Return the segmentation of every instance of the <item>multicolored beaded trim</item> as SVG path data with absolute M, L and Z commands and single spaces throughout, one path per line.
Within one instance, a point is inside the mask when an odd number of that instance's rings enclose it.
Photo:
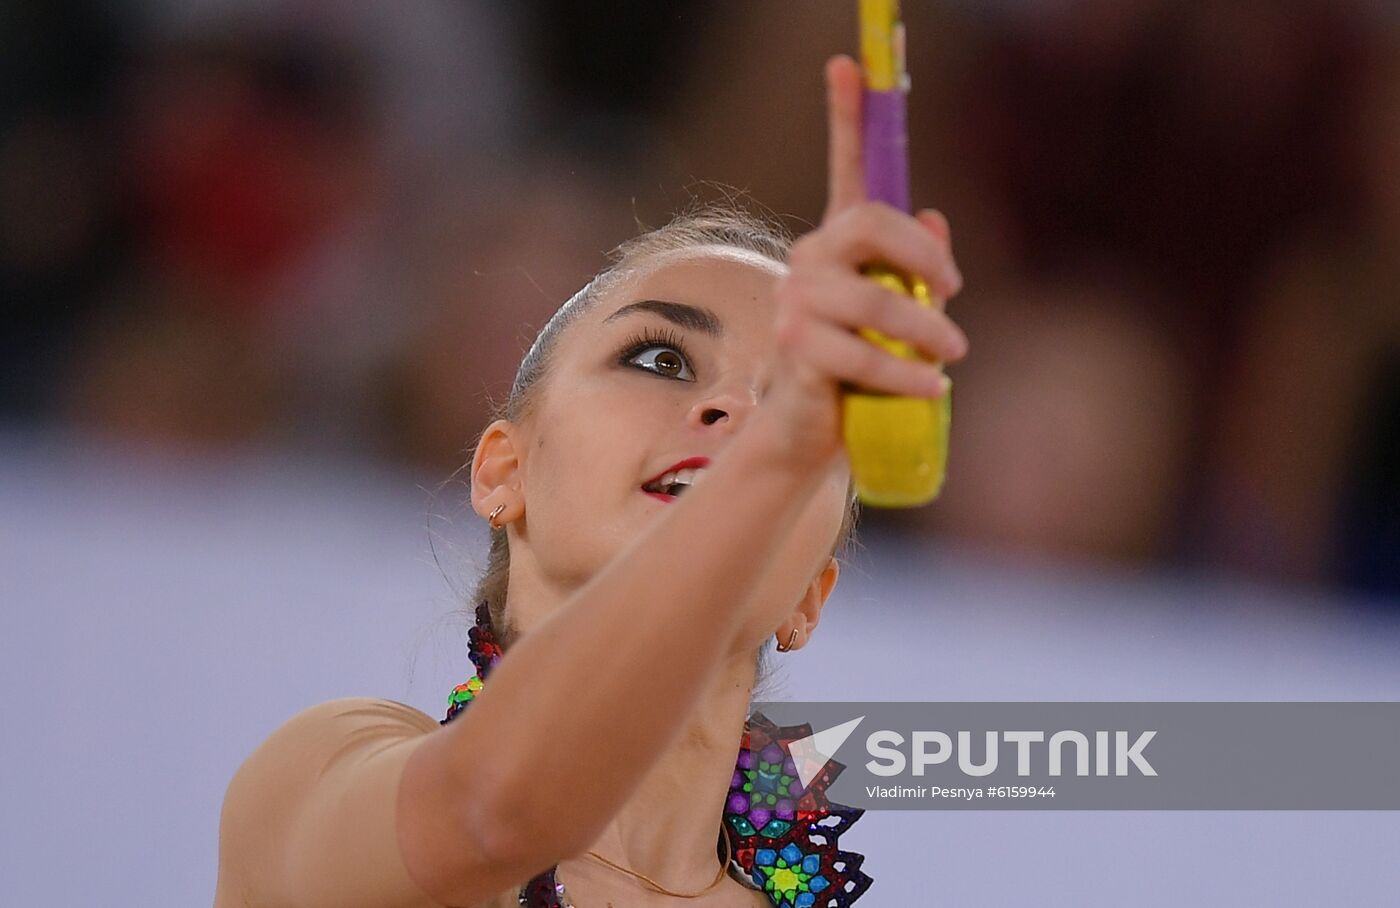
M 831 802 L 825 794 L 845 766 L 831 760 L 804 790 L 787 745 L 812 733 L 810 725 L 779 727 L 756 711 L 746 723 L 723 817 L 723 830 L 729 837 L 734 858 L 756 885 L 763 889 L 776 908 L 849 908 L 874 882 L 861 868 L 865 856 L 838 848 L 838 839 L 865 811 Z M 469 632 L 469 655 L 478 672 L 451 691 L 444 726 L 458 715 L 481 692 L 484 680 L 504 655 L 492 631 L 489 609 L 484 601 L 476 609 L 476 624 Z M 528 908 L 572 908 L 552 868 L 529 881 L 520 891 L 519 904 Z

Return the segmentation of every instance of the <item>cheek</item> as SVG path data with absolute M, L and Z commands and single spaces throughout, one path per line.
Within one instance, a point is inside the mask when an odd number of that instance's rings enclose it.
M 587 387 L 577 387 L 566 408 L 556 407 L 540 413 L 539 427 L 532 442 L 527 479 L 529 503 L 551 513 L 570 513 L 576 522 L 580 511 L 596 514 L 599 520 L 607 520 L 606 510 L 628 505 L 627 493 L 639 486 L 647 454 L 656 450 L 647 433 L 656 431 L 646 422 L 644 402 L 629 400 L 614 389 L 607 395 L 589 393 Z
M 618 454 L 611 443 L 610 433 L 597 424 L 571 415 L 552 417 L 534 441 L 529 472 L 530 497 L 543 499 L 540 505 L 547 505 L 551 510 L 568 509 L 596 496 L 606 482 L 606 478 L 617 466 Z
M 843 520 L 845 509 L 846 484 L 843 479 L 839 485 L 833 480 L 826 485 L 820 494 L 816 495 L 805 510 L 794 534 L 792 560 L 804 566 L 805 570 L 804 583 L 812 580 L 821 569 L 825 567 Z
M 752 620 L 744 636 L 743 646 L 749 651 L 760 643 L 788 618 L 827 562 L 827 557 L 839 531 L 844 510 L 845 479 L 838 486 L 834 483 L 813 498 L 776 554 L 760 585 Z

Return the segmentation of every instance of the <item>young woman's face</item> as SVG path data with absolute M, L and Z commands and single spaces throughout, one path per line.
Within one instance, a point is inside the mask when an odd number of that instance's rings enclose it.
M 525 504 L 525 540 L 536 579 L 563 592 L 579 587 L 672 504 L 642 490 L 643 483 L 691 456 L 715 458 L 751 419 L 768 382 L 774 344 L 774 285 L 785 267 L 755 254 L 723 247 L 708 247 L 655 258 L 610 290 L 561 336 L 520 456 Z M 781 546 L 755 601 L 769 604 L 744 633 L 744 648 L 755 647 L 787 618 L 825 567 L 844 516 L 849 472 L 842 457 Z M 755 519 L 738 500 L 727 518 L 736 522 Z M 524 627 L 538 616 L 516 615 Z M 657 583 L 665 584 L 666 571 L 659 565 Z

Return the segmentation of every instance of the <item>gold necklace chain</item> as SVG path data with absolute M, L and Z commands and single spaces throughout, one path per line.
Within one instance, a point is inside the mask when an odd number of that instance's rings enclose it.
M 727 873 L 732 859 L 732 847 L 728 834 L 726 833 L 722 835 L 724 841 L 726 857 L 714 881 L 706 887 L 698 892 L 692 893 L 681 893 L 666 888 L 645 875 L 624 867 L 593 851 L 586 853 L 614 869 L 643 881 L 660 893 L 679 898 L 696 898 L 709 892 L 723 880 Z

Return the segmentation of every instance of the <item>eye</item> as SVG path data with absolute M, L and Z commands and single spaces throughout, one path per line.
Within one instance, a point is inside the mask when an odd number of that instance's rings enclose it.
M 697 379 L 689 365 L 689 356 L 679 337 L 669 331 L 658 333 L 646 331 L 640 335 L 629 338 L 619 359 L 622 364 L 654 373 L 663 377 L 692 382 Z
M 695 381 L 694 377 L 683 354 L 665 345 L 652 344 L 645 347 L 636 354 L 628 358 L 630 363 L 639 357 L 654 350 L 659 351 L 655 355 L 637 362 L 636 366 L 660 375 L 686 381 Z

